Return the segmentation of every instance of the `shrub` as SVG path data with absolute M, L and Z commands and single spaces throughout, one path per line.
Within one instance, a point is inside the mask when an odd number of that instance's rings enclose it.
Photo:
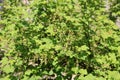
M 105 11 L 104 4 L 103 0 L 96 0 L 98 1 L 90 0 L 62 0 L 56 1 L 48 0 L 50 1 L 44 0 L 36 0 L 29 5 L 22 5 L 19 1 L 15 0 L 5 0 L 4 5 L 4 9 L 1 13 L 2 17 L 0 29 L 0 47 L 2 56 L 0 61 L 1 73 L 0 77 L 4 80 L 18 80 L 16 79 L 25 80 L 53 79 L 60 80 L 70 79 L 81 80 L 114 80 L 119 80 L 120 62 L 120 34 L 119 30 L 115 24 L 107 17 L 109 16 Z

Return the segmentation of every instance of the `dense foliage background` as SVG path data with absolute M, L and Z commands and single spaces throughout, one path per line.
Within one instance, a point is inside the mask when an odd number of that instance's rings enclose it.
M 120 0 L 33 0 L 29 0 L 30 4 L 24 4 L 19 0 L 3 0 L 5 2 L 0 5 L 4 7 L 0 13 L 1 17 L 0 24 L 0 80 L 49 80 L 106 80 L 120 80 L 120 31 L 116 22 L 119 18 L 120 14 Z M 107 7 L 110 7 L 106 9 L 106 1 L 108 1 Z

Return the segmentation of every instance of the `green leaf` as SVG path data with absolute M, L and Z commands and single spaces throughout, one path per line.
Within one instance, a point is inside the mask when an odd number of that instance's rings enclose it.
M 1 78 L 0 79 L 1 80 L 11 80 L 9 75 Z
M 74 56 L 73 51 L 66 51 L 66 56 L 69 56 L 71 58 Z
M 53 70 L 50 70 L 49 73 L 49 75 L 53 75 L 54 74 Z
M 118 49 L 118 52 L 120 56 L 120 46 L 116 49 Z
M 47 31 L 45 32 L 52 34 L 50 35 L 55 35 L 54 29 L 54 25 L 50 24 L 52 25 L 50 25 L 47 27 Z
M 7 57 L 3 57 L 1 61 L 2 65 L 4 65 L 8 63 L 8 58 Z
M 85 76 L 84 80 L 96 80 L 96 77 L 91 74 L 90 74 L 86 76 Z
M 86 69 L 81 69 L 80 68 L 79 73 L 81 73 L 81 75 L 85 75 L 88 74 Z
M 16 60 L 18 60 L 16 64 L 17 66 L 21 66 L 23 63 L 23 61 L 19 59 Z
M 60 45 L 55 45 L 55 50 L 57 50 L 57 51 L 62 49 L 62 46 Z
M 31 80 L 37 80 L 42 79 L 40 78 L 42 77 L 38 76 L 33 75 L 33 76 L 28 79 Z
M 58 62 L 57 60 L 59 59 L 56 57 L 55 57 L 53 62 L 52 63 L 55 67 Z
M 73 67 L 71 70 L 72 70 L 76 75 L 79 71 L 78 67 Z
M 15 69 L 13 66 L 9 65 L 5 65 L 3 68 L 3 70 L 5 73 L 9 73 L 14 72 L 14 68 Z
M 119 80 L 120 78 L 119 74 L 120 76 L 120 73 L 117 71 L 108 71 L 108 78 L 111 79 Z
M 85 51 L 89 49 L 86 45 L 82 45 L 84 46 L 78 47 L 78 51 Z
M 32 72 L 32 70 L 27 70 L 25 73 L 25 75 L 30 75 Z

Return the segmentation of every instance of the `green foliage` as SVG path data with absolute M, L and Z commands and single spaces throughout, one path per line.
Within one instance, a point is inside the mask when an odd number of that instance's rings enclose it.
M 115 22 L 118 17 L 119 19 L 120 15 L 120 7 L 119 9 L 120 5 L 120 0 L 109 0 L 110 5 L 111 3 L 110 7 L 110 11 L 109 9 L 110 16 L 109 16 L 111 20 Z
M 120 34 L 119 30 L 115 24 L 108 18 L 108 14 L 106 14 L 103 0 L 35 0 L 28 5 L 24 5 L 17 0 L 5 0 L 4 4 L 4 9 L 1 13 L 2 20 L 0 20 L 0 59 L 1 57 L 0 66 L 0 76 L 1 80 L 36 80 L 43 79 L 47 80 L 51 79 L 62 80 L 69 80 L 73 79 L 78 80 L 120 80 L 119 74 L 120 68 Z

